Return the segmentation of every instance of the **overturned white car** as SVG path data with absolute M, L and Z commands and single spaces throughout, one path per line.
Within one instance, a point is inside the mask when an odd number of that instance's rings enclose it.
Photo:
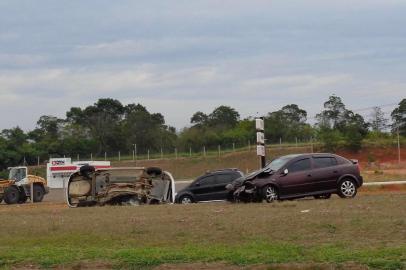
M 129 205 L 152 204 L 169 204 L 174 202 L 175 194 L 175 184 L 172 175 L 168 172 L 163 171 L 159 168 L 120 168 L 96 169 L 92 166 L 82 166 L 80 170 L 70 176 L 66 190 L 66 194 L 67 204 L 71 207 L 93 206 L 98 205 Z

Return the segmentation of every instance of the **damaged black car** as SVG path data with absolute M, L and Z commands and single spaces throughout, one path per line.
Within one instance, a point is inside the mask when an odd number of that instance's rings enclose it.
M 319 154 L 302 154 L 282 156 L 272 161 L 264 168 L 236 180 L 226 187 L 233 195 L 235 201 L 250 202 L 261 202 L 264 200 L 271 202 L 278 200 L 301 198 L 309 196 L 312 196 L 318 199 L 326 199 L 330 198 L 332 194 L 336 194 L 343 198 L 352 198 L 356 196 L 358 188 L 362 187 L 363 181 L 357 161 L 347 159 L 338 155 L 318 153 Z

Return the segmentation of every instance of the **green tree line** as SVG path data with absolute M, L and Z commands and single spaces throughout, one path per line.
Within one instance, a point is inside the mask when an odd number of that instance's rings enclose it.
M 51 156 L 72 156 L 76 155 L 87 156 L 92 153 L 96 156 L 120 151 L 129 155 L 136 144 L 138 153 L 155 152 L 172 152 L 175 148 L 179 151 L 201 151 L 203 146 L 210 150 L 218 146 L 245 145 L 249 142 L 255 145 L 256 135 L 253 117 L 241 119 L 240 114 L 235 109 L 228 106 L 220 106 L 208 114 L 197 112 L 191 116 L 190 126 L 179 131 L 166 124 L 163 114 L 149 112 L 146 107 L 140 104 L 131 104 L 123 105 L 119 100 L 104 98 L 85 108 L 72 107 L 63 119 L 47 115 L 40 117 L 34 130 L 27 132 L 18 127 L 2 130 L 0 137 L 0 170 L 25 163 L 35 164 L 38 156 L 43 161 Z M 267 143 L 278 143 L 282 138 L 284 142 L 305 141 L 314 140 L 320 142 L 326 151 L 334 151 L 342 146 L 355 151 L 360 149 L 362 141 L 366 138 L 376 138 L 388 136 L 398 131 L 402 136 L 406 136 L 406 99 L 401 100 L 388 119 L 379 107 L 372 108 L 371 118 L 367 119 L 347 108 L 340 97 L 333 95 L 324 103 L 324 108 L 315 118 L 312 124 L 309 123 L 307 112 L 295 104 L 289 104 L 264 116 Z

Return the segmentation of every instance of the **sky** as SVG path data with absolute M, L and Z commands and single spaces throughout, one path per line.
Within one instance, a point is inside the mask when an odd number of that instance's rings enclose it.
M 190 117 L 197 111 L 208 113 L 220 105 L 228 105 L 239 111 L 242 117 L 262 115 L 288 104 L 297 104 L 307 111 L 310 119 L 323 108 L 323 104 L 332 93 L 340 96 L 348 108 L 368 116 L 368 111 L 359 109 L 382 105 L 384 111 L 390 112 L 406 95 L 406 0 L 249 0 L 204 0 L 147 0 L 60 0 L 0 0 L 0 129 L 18 126 L 26 130 L 32 130 L 41 115 L 54 115 L 62 118 L 71 107 L 85 107 L 94 103 L 100 98 L 116 98 L 124 104 L 141 103 L 151 112 L 164 114 L 167 123 L 179 129 L 189 125 Z

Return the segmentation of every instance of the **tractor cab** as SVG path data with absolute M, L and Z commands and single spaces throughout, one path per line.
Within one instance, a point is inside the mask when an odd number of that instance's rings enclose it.
M 27 171 L 28 171 L 27 167 L 11 167 L 13 168 L 9 168 L 9 178 L 10 180 L 14 180 L 17 184 L 18 183 L 24 179 L 26 179 L 28 175 Z

